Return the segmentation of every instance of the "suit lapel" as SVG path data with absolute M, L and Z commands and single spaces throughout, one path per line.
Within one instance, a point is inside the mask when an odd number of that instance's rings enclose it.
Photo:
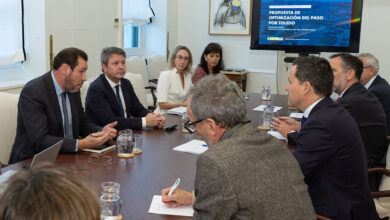
M 45 74 L 45 82 L 47 86 L 48 90 L 48 95 L 49 99 L 53 104 L 54 113 L 55 113 L 57 121 L 57 125 L 60 129 L 61 134 L 63 135 L 63 126 L 62 115 L 58 99 L 54 85 L 53 80 L 53 79 L 51 76 L 51 71 L 49 71 L 49 72 Z

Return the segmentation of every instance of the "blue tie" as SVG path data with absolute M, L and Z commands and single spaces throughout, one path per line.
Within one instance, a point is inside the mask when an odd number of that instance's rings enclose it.
M 303 126 L 307 119 L 304 115 L 301 119 L 301 128 Z
M 115 86 L 116 90 L 116 96 L 119 106 L 120 114 L 123 119 L 124 117 L 124 111 L 122 103 L 119 92 L 119 85 L 117 85 Z

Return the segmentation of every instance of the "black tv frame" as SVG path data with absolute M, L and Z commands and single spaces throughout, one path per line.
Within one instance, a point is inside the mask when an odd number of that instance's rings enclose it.
M 351 20 L 355 19 L 360 18 L 360 22 L 351 23 L 350 42 L 349 47 L 326 46 L 290 45 L 259 45 L 259 32 L 261 4 L 261 0 L 253 0 L 252 15 L 251 40 L 250 49 L 255 50 L 277 50 L 284 51 L 287 53 L 296 53 L 305 54 L 325 52 L 342 52 L 357 53 L 359 52 L 360 40 L 361 25 L 363 4 L 363 0 L 353 0 L 352 10 L 352 16 Z

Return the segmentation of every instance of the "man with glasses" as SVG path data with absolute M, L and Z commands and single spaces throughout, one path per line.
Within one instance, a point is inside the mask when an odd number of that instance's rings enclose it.
M 176 188 L 172 195 L 168 195 L 170 188 L 162 190 L 162 199 L 168 206 L 175 207 L 193 203 L 195 219 L 315 219 L 315 214 L 302 173 L 297 162 L 283 143 L 271 136 L 259 131 L 246 120 L 246 102 L 238 86 L 222 74 L 206 76 L 200 80 L 190 92 L 187 108 L 189 120 L 185 127 L 200 136 L 207 144 L 209 148 L 206 152 L 200 155 L 197 161 L 197 168 L 195 180 L 194 194 Z
M 358 56 L 363 63 L 363 71 L 360 80 L 361 84 L 370 91 L 378 98 L 381 103 L 386 115 L 387 136 L 390 136 L 390 86 L 385 79 L 378 75 L 379 67 L 379 62 L 377 58 L 373 55 L 369 53 L 363 53 Z

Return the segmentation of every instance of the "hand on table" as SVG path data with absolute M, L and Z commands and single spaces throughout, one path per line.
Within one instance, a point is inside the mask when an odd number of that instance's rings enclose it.
M 167 206 L 171 207 L 186 206 L 192 204 L 192 196 L 193 198 L 192 192 L 188 192 L 180 189 L 178 188 L 171 194 L 173 195 L 168 195 L 169 192 L 172 187 L 168 187 L 170 188 L 163 189 L 162 192 L 162 200 Z
M 83 149 L 95 147 L 103 145 L 108 139 L 109 141 L 109 133 L 106 133 L 102 131 L 103 132 L 99 132 L 93 133 L 89 135 L 84 138 L 79 140 L 78 144 L 78 148 L 81 149 Z
M 103 127 L 102 132 L 106 133 L 107 135 L 108 133 L 108 139 L 110 140 L 114 139 L 117 135 L 117 131 L 114 127 L 119 123 L 116 121 L 111 123 Z
M 162 127 L 165 125 L 165 120 L 167 119 L 163 116 L 159 114 L 154 113 L 150 113 L 145 116 L 146 122 L 146 126 L 152 127 L 156 127 L 157 126 L 161 128 Z
M 274 129 L 278 131 L 281 135 L 287 138 L 287 134 L 294 130 L 297 131 L 299 131 L 301 127 L 300 123 L 295 120 L 295 119 L 288 117 L 274 117 L 273 120 L 272 124 Z

